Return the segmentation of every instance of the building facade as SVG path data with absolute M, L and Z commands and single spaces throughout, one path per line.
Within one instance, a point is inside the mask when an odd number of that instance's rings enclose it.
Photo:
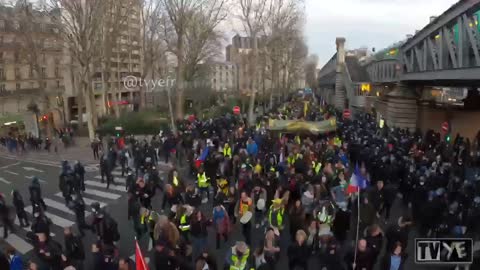
M 234 63 L 228 62 L 214 62 L 210 64 L 210 82 L 213 90 L 217 92 L 234 92 L 238 90 L 238 76 L 237 67 Z
M 126 77 L 131 76 L 138 78 L 142 78 L 143 67 L 141 9 L 139 2 L 134 0 L 123 0 L 119 1 L 112 1 L 103 23 L 102 30 L 102 59 L 93 65 L 92 88 L 94 92 L 97 110 L 97 114 L 100 116 L 113 113 L 113 106 L 117 106 L 122 111 L 131 111 L 137 108 L 140 102 L 140 86 L 132 87 L 125 87 L 124 80 Z M 69 107 L 72 119 L 77 120 L 80 114 L 85 112 L 85 107 L 78 99 L 77 87 L 74 86 L 75 78 L 75 69 L 72 65 L 70 70 L 66 70 L 68 82 L 66 82 Z M 71 63 L 73 62 L 66 52 L 65 58 Z
M 30 104 L 35 104 L 42 116 L 50 117 L 55 127 L 60 128 L 66 123 L 65 112 L 65 104 L 63 98 L 64 89 L 63 72 L 63 48 L 59 36 L 59 30 L 52 20 L 51 14 L 47 14 L 33 9 L 30 5 L 17 4 L 16 6 L 0 6 L 0 117 L 13 117 L 17 115 L 19 119 L 29 111 Z

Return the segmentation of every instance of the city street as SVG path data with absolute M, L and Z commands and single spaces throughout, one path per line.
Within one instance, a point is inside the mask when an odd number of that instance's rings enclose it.
M 8 204 L 11 204 L 11 192 L 14 188 L 20 191 L 27 206 L 26 209 L 31 219 L 31 208 L 29 204 L 28 187 L 33 176 L 39 177 L 45 202 L 48 208 L 47 215 L 53 222 L 52 233 L 52 238 L 63 245 L 63 227 L 75 225 L 75 218 L 72 211 L 65 206 L 64 200 L 59 190 L 58 185 L 59 166 L 41 164 L 34 162 L 19 161 L 0 157 L 0 191 L 6 195 Z M 99 202 L 102 207 L 118 222 L 121 238 L 118 245 L 120 256 L 129 257 L 134 260 L 135 241 L 132 222 L 127 220 L 127 204 L 125 186 L 125 178 L 121 177 L 121 170 L 117 167 L 113 172 L 117 186 L 111 186 L 109 190 L 101 183 L 99 171 L 92 169 L 85 176 L 86 191 L 83 197 L 87 206 L 87 221 L 91 212 L 90 203 Z M 17 219 L 15 225 L 16 231 L 9 234 L 8 239 L 0 239 L 0 249 L 8 245 L 12 246 L 27 258 L 33 256 L 33 245 L 26 241 L 27 228 L 20 228 Z M 215 250 L 215 234 L 210 229 L 209 238 L 209 248 L 214 254 L 218 264 L 222 266 L 226 250 L 234 244 L 235 240 L 242 239 L 239 227 L 230 236 L 230 241 L 222 246 L 221 250 Z M 413 247 L 415 232 L 410 233 L 409 257 L 405 269 L 421 270 L 426 269 L 436 269 L 431 267 L 425 268 L 414 264 Z M 87 232 L 83 240 L 87 257 L 84 266 L 88 266 L 92 263 L 90 249 L 96 238 L 94 234 Z M 282 239 L 282 255 L 276 269 L 288 269 L 286 250 L 290 239 Z M 262 241 L 264 234 L 264 228 L 253 229 L 253 245 L 257 246 Z M 149 261 L 152 256 L 148 249 L 148 240 L 146 236 L 139 240 L 145 255 Z M 401 212 L 399 200 L 393 206 L 390 222 L 397 220 Z M 162 198 L 161 194 L 157 194 L 152 202 L 153 208 L 160 212 Z M 210 217 L 212 207 L 210 202 L 201 206 L 204 213 Z M 168 167 L 160 165 L 163 169 L 160 174 L 162 178 L 166 177 Z M 313 268 L 316 262 L 314 258 L 309 263 Z M 289 237 L 289 233 L 284 233 L 284 237 Z M 349 232 L 353 238 L 354 231 Z

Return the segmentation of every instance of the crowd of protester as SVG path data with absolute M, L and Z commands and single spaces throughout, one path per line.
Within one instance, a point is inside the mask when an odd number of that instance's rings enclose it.
M 111 139 L 103 150 L 99 139 L 91 144 L 94 155 L 100 162 L 101 180 L 108 186 L 117 184 L 112 172 L 117 166 L 121 167 L 128 196 L 128 218 L 138 239 L 146 239 L 154 254 L 150 264 L 155 270 L 176 269 L 310 269 L 406 270 L 407 250 L 412 244 L 409 240 L 413 232 L 420 237 L 470 237 L 477 241 L 480 235 L 480 132 L 473 141 L 458 135 L 451 141 L 432 131 L 424 133 L 380 126 L 370 114 L 357 114 L 354 120 L 345 119 L 332 108 L 312 98 L 306 108 L 304 97 L 293 97 L 290 101 L 261 117 L 251 127 L 243 117 L 229 115 L 204 121 L 191 119 L 178 123 L 177 132 L 166 131 L 148 141 L 127 137 Z M 28 269 L 83 269 L 85 253 L 81 239 L 85 229 L 97 233 L 98 241 L 93 246 L 94 260 L 91 269 L 113 269 L 130 270 L 133 264 L 129 258 L 119 258 L 116 245 L 120 238 L 117 222 L 97 204 L 92 205 L 93 221 L 85 222 L 85 204 L 82 198 L 84 171 L 79 163 L 72 166 L 64 162 L 58 184 L 66 203 L 76 213 L 79 237 L 66 227 L 64 247 L 49 238 L 49 222 L 44 213 L 46 207 L 41 198 L 41 192 L 34 179 L 30 188 L 30 200 L 33 206 L 32 238 L 41 263 L 31 263 Z M 330 121 L 337 126 L 337 131 L 316 135 L 310 133 L 272 132 L 268 130 L 268 119 L 281 119 L 315 121 Z M 158 161 L 174 164 L 166 177 L 160 177 Z M 366 180 L 366 186 L 360 190 L 351 180 L 353 175 Z M 29 220 L 22 212 L 23 202 L 15 204 L 19 220 Z M 159 209 L 152 207 L 152 200 L 159 198 L 162 203 Z M 226 247 L 226 254 L 220 258 L 214 250 Z M 7 251 L 7 259 L 13 264 L 14 251 Z M 209 243 L 210 235 L 215 235 L 215 243 Z

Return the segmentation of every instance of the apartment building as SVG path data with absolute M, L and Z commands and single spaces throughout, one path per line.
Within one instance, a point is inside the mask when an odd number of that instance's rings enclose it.
M 131 111 L 137 109 L 140 102 L 140 86 L 125 88 L 124 79 L 128 76 L 133 76 L 140 78 L 143 70 L 142 59 L 142 43 L 141 6 L 139 1 L 131 0 L 118 0 L 113 3 L 106 15 L 103 27 L 103 36 L 106 46 L 102 48 L 104 55 L 110 56 L 109 61 L 104 58 L 93 65 L 94 71 L 92 79 L 92 88 L 94 92 L 98 116 L 113 113 L 113 106 L 117 104 L 121 111 Z M 82 104 L 82 102 L 78 102 L 76 90 L 72 82 L 76 80 L 70 78 L 68 83 L 67 92 L 69 96 L 68 100 L 71 110 L 72 119 L 76 119 L 79 112 L 78 104 Z M 81 109 L 83 114 L 85 111 L 84 104 Z
M 14 6 L 0 6 L 0 118 L 19 119 L 28 112 L 28 104 L 36 103 L 41 115 L 53 117 L 56 127 L 61 127 L 65 122 L 63 95 L 64 89 L 62 66 L 63 49 L 58 34 L 58 29 L 51 19 L 51 15 L 35 10 L 29 5 L 18 4 Z
M 233 63 L 229 62 L 211 62 L 210 65 L 210 77 L 212 89 L 217 92 L 234 92 L 238 91 L 238 78 L 237 65 Z

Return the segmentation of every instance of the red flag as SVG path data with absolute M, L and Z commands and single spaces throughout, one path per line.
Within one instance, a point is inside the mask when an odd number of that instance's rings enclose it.
M 149 270 L 148 264 L 146 263 L 143 255 L 138 243 L 138 241 L 136 241 L 135 256 L 136 266 L 136 270 Z

